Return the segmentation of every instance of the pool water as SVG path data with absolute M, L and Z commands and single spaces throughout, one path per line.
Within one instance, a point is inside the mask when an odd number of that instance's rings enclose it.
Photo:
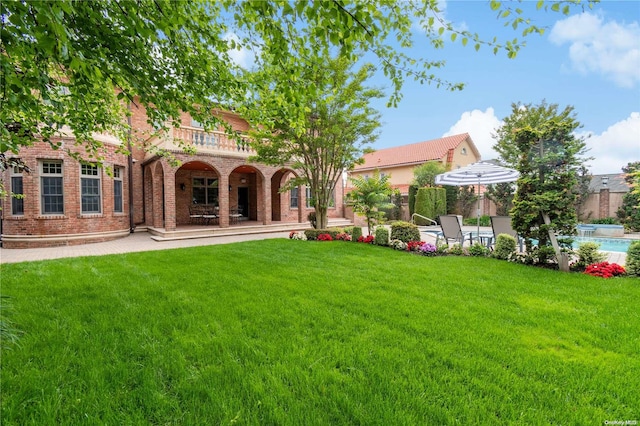
M 600 251 L 617 252 L 621 252 L 626 253 L 631 243 L 637 240 L 618 238 L 612 238 L 590 237 L 573 237 L 573 248 L 576 249 L 580 246 L 579 245 L 585 242 L 594 242 L 600 245 L 599 249 Z

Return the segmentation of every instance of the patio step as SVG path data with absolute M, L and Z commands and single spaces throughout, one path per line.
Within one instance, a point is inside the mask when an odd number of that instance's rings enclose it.
M 171 231 L 167 231 L 161 228 L 154 228 L 150 227 L 146 230 L 151 234 L 151 238 L 156 241 L 171 241 L 189 239 L 217 237 L 269 233 L 299 231 L 311 228 L 309 223 L 297 223 L 278 223 L 267 225 L 235 225 L 227 228 L 213 227 L 205 227 L 190 229 L 182 229 Z M 344 227 L 354 225 L 349 219 L 329 219 L 329 227 Z

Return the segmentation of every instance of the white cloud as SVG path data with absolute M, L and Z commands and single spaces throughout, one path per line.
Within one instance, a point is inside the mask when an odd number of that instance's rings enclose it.
M 605 22 L 602 17 L 591 13 L 582 13 L 557 22 L 552 29 L 549 38 L 551 42 L 557 45 L 569 44 L 569 55 L 571 62 L 571 68 L 583 74 L 598 73 L 611 80 L 620 87 L 631 88 L 640 83 L 640 26 L 637 21 L 628 24 L 611 21 Z
M 461 32 L 469 29 L 465 21 L 461 22 L 454 23 L 449 21 L 447 17 L 447 0 L 437 0 L 436 5 L 439 11 L 438 13 L 430 13 L 435 18 L 433 28 L 432 26 L 431 30 L 433 34 L 437 34 L 440 28 L 448 24 L 452 25 L 454 29 Z M 414 30 L 423 33 L 425 32 L 423 25 L 417 20 L 415 20 L 412 26 Z
M 468 132 L 480 153 L 483 160 L 497 159 L 498 155 L 491 147 L 496 143 L 492 136 L 495 131 L 503 122 L 495 116 L 494 108 L 490 107 L 483 111 L 477 109 L 463 113 L 460 118 L 442 137 Z
M 640 112 L 632 112 L 628 118 L 613 124 L 606 130 L 599 135 L 588 131 L 580 132 L 578 136 L 584 137 L 588 149 L 587 156 L 595 158 L 587 163 L 592 174 L 621 173 L 621 168 L 633 161 L 640 161 Z M 502 125 L 502 121 L 496 117 L 493 107 L 489 107 L 485 111 L 475 110 L 464 112 L 456 123 L 445 133 L 443 137 L 468 132 L 484 160 L 494 159 L 500 157 L 491 147 L 496 143 L 492 136 L 498 127 Z
M 227 52 L 232 60 L 239 66 L 245 69 L 248 69 L 255 64 L 255 53 L 249 49 L 243 47 L 237 48 L 238 47 L 231 49 Z M 230 42 L 234 42 L 238 46 L 240 46 L 241 40 L 237 34 L 229 32 L 230 33 L 225 34 L 224 39 Z
M 590 136 L 586 141 L 587 147 L 590 148 L 587 155 L 595 158 L 587 164 L 592 174 L 621 173 L 621 168 L 631 162 L 636 161 L 640 161 L 640 112 L 632 112 L 628 118 L 612 125 L 600 135 L 590 132 L 583 132 L 580 136 Z

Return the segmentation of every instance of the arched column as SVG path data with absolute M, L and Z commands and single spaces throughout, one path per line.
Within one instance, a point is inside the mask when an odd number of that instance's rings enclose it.
M 268 225 L 272 223 L 272 209 L 271 178 L 262 178 L 262 203 L 263 207 L 262 218 L 262 222 L 264 225 Z
M 220 215 L 219 220 L 219 224 L 221 228 L 225 228 L 229 227 L 229 208 L 230 210 L 229 198 L 230 194 L 228 189 L 229 187 L 229 175 L 224 173 L 220 173 L 219 179 L 219 209 Z
M 174 231 L 176 228 L 176 198 L 175 189 L 176 185 L 175 180 L 175 170 L 171 170 L 164 174 L 164 178 L 163 182 L 164 188 L 164 227 L 166 231 Z
M 164 203 L 164 171 L 160 162 L 158 160 L 153 167 L 152 190 L 151 199 L 152 197 L 153 209 L 152 226 L 155 228 L 164 228 L 164 211 L 163 207 Z

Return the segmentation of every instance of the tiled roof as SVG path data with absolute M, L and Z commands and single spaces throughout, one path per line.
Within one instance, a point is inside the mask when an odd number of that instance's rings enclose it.
M 589 193 L 595 193 L 599 192 L 603 188 L 608 188 L 610 192 L 616 192 L 625 193 L 630 191 L 628 184 L 624 181 L 625 173 L 620 173 L 618 174 L 614 174 L 592 175 L 592 178 L 590 182 L 589 189 Z M 606 178 L 606 186 L 604 185 L 603 178 Z
M 446 159 L 447 153 L 450 149 L 454 149 L 468 138 L 473 149 L 476 149 L 467 132 L 462 134 L 455 135 L 427 141 L 406 145 L 378 150 L 372 153 L 365 154 L 363 157 L 365 161 L 364 163 L 355 167 L 354 171 L 405 165 L 422 164 L 428 161 Z

